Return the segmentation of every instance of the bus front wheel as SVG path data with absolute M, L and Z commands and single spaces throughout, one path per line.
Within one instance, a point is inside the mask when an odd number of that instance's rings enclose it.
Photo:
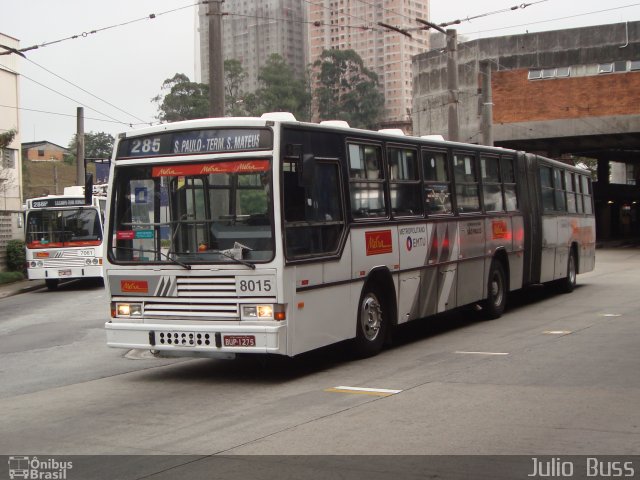
M 504 267 L 501 261 L 494 259 L 491 264 L 487 288 L 487 297 L 483 306 L 483 314 L 488 319 L 494 319 L 500 317 L 505 310 L 507 297 L 507 278 Z
M 49 290 L 56 290 L 59 284 L 59 280 L 57 279 L 46 279 L 45 282 L 46 286 L 48 289 Z
M 376 289 L 369 287 L 365 287 L 361 296 L 358 309 L 355 345 L 356 354 L 360 357 L 367 357 L 375 355 L 381 350 L 384 343 L 387 329 L 388 318 L 386 318 L 386 312 L 382 297 Z

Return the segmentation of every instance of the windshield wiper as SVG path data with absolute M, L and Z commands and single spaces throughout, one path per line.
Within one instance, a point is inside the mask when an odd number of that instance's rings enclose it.
M 135 248 L 129 247 L 115 246 L 112 248 L 118 249 L 122 249 L 132 251 L 159 254 L 164 257 L 171 262 L 184 268 L 188 270 L 192 269 L 191 265 L 186 264 L 177 260 L 166 254 L 161 251 L 158 251 L 146 249 Z
M 239 263 L 248 267 L 254 271 L 257 267 L 252 263 L 246 261 L 241 258 L 236 257 L 237 252 L 242 256 L 243 250 L 254 250 L 240 243 L 236 242 L 233 244 L 233 248 L 229 248 L 228 250 L 211 250 L 212 253 L 218 253 L 224 257 L 229 258 L 235 262 Z

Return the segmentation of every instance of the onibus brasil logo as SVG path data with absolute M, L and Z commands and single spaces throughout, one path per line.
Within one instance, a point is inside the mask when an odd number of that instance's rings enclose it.
M 39 480 L 67 480 L 67 471 L 73 468 L 72 462 L 68 461 L 60 461 L 50 458 L 43 460 L 38 459 L 38 457 L 20 456 L 10 456 L 8 460 L 9 474 L 9 478 L 12 480 L 17 478 Z

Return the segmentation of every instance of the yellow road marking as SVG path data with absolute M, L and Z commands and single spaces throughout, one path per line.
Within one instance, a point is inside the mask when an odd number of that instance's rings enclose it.
M 379 389 L 371 388 L 356 387 L 340 386 L 329 388 L 324 390 L 325 392 L 357 394 L 377 396 L 384 397 L 394 395 L 401 392 L 402 390 Z

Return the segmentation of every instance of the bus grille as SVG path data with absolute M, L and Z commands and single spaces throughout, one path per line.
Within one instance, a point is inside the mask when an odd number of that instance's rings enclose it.
M 175 296 L 167 297 L 155 297 L 144 300 L 144 314 L 146 318 L 163 319 L 177 319 L 211 321 L 239 321 L 239 298 L 236 294 L 235 277 L 231 276 L 224 277 L 176 277 L 176 291 Z M 275 302 L 275 298 L 262 298 L 258 301 L 269 303 Z
M 47 259 L 43 261 L 43 266 L 46 268 L 52 268 L 75 267 L 81 267 L 86 265 L 86 257 L 75 257 L 53 258 Z

